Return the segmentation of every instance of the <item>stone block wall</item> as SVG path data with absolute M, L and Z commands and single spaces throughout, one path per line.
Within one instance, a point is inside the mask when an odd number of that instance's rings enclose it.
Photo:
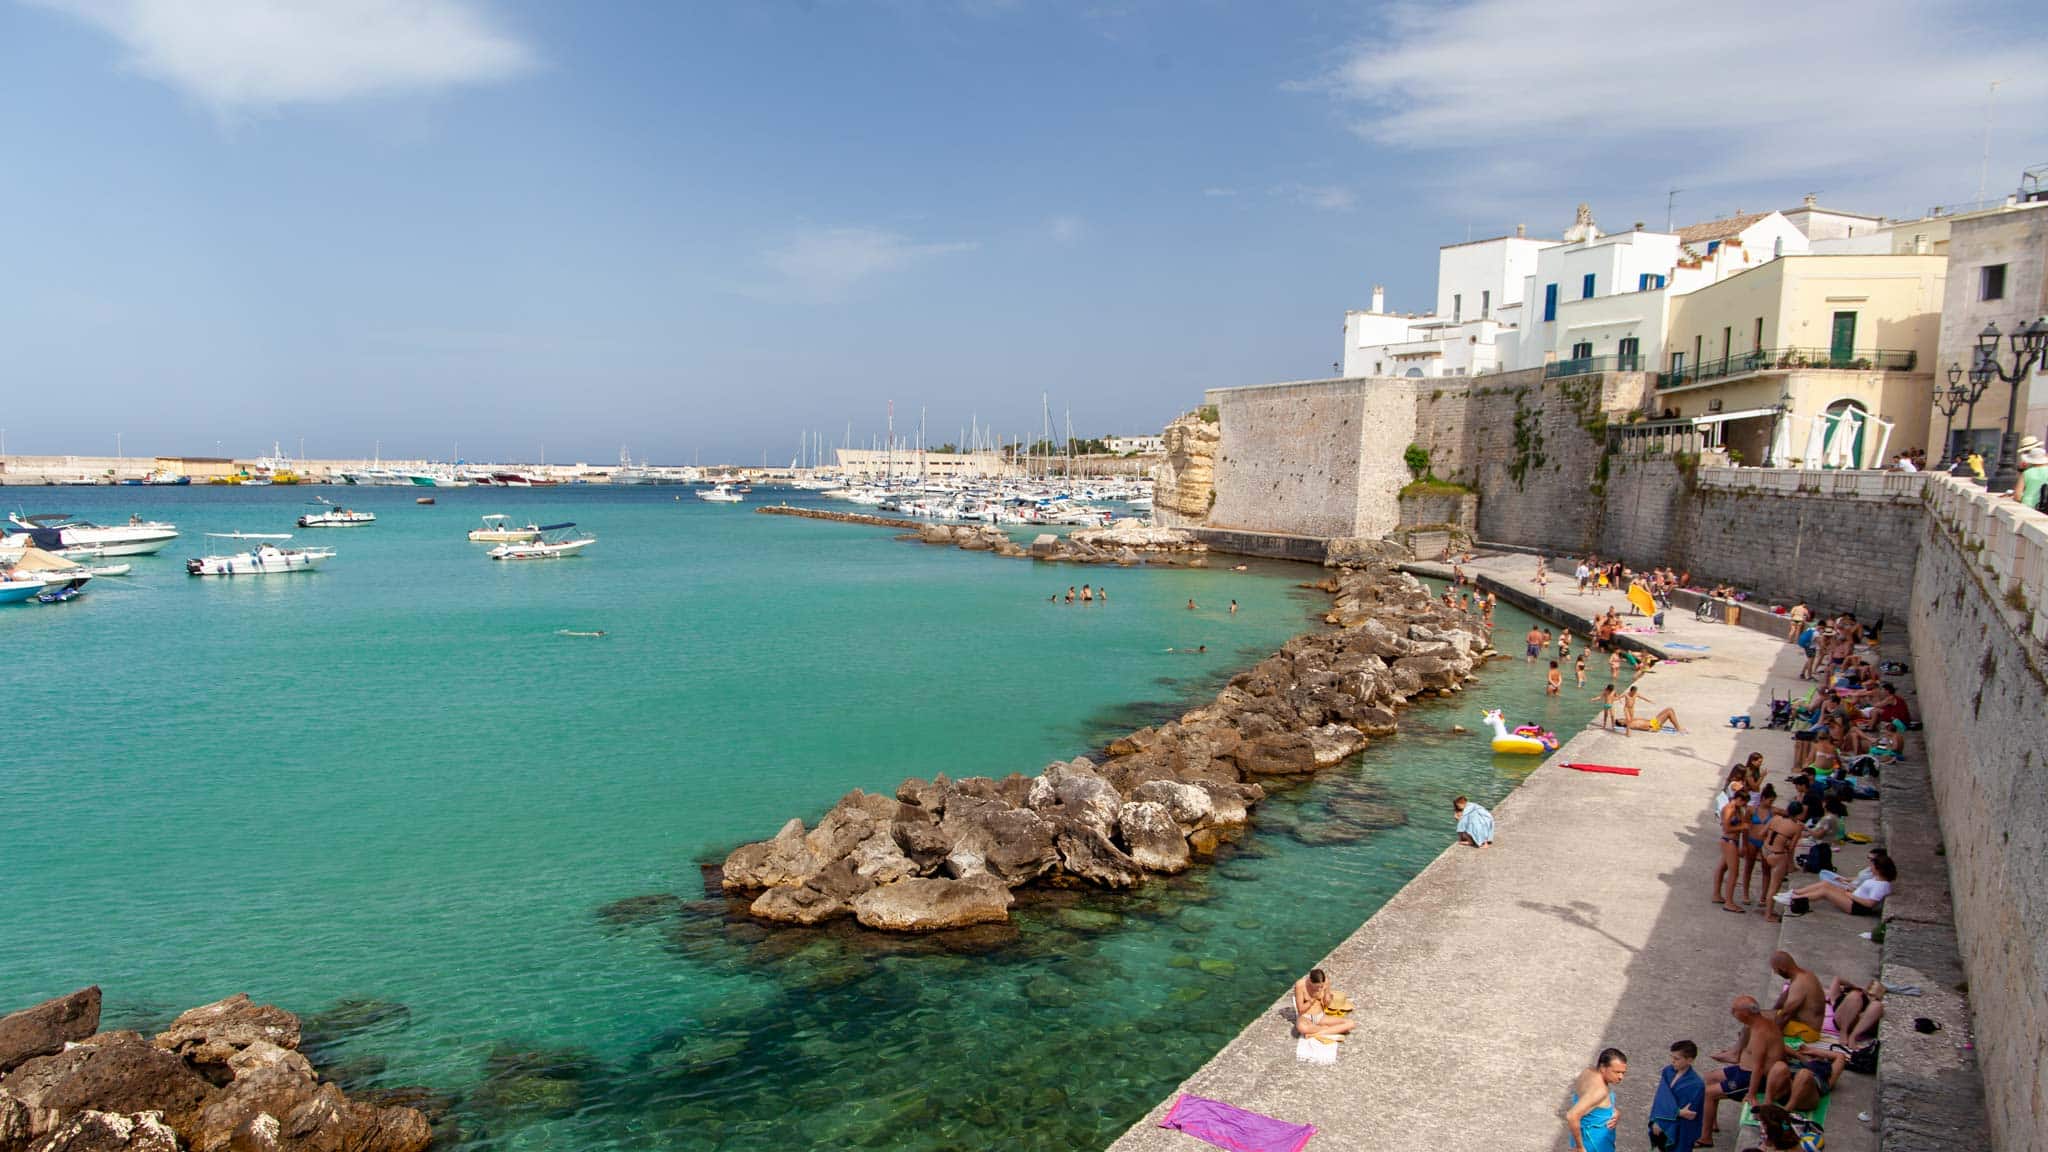
M 1478 497 L 1474 492 L 1421 492 L 1399 496 L 1399 523 L 1403 529 L 1447 525 L 1459 529 L 1469 536 L 1476 528 Z
M 1601 532 L 1597 550 L 1601 556 L 1618 558 L 1635 567 L 1688 566 L 1687 542 L 1681 529 L 1688 516 L 1687 498 L 1692 492 L 1691 476 L 1667 455 L 1629 457 L 1620 454 L 1610 457 L 1603 499 Z
M 1984 549 L 1969 549 L 1941 516 L 1929 515 L 1921 528 L 1910 628 L 1914 670 L 1953 898 L 1955 925 L 1966 967 L 1994 1146 L 2003 1149 L 2048 1148 L 2048 786 L 2048 678 L 2043 675 L 2043 648 L 2028 636 L 2026 613 L 2006 604 Z
M 1678 535 L 1674 564 L 1691 569 L 1695 583 L 1724 580 L 1757 595 L 1786 604 L 1803 598 L 1819 610 L 1853 610 L 1862 621 L 1903 623 L 1909 615 L 1917 553 L 1926 514 L 1920 498 L 1862 499 L 1834 495 L 1743 492 L 1700 484 L 1683 503 L 1683 515 L 1673 529 Z
M 1555 380 L 1542 380 L 1540 370 L 1480 378 L 1472 390 L 1465 418 L 1470 459 L 1463 471 L 1480 493 L 1478 536 L 1484 541 L 1581 551 L 1598 545 L 1603 508 L 1594 493 L 1605 448 L 1604 418 L 1640 407 L 1647 376 L 1642 373 L 1608 373 Z
M 1415 434 L 1415 415 L 1412 380 L 1378 379 L 1317 381 L 1215 390 L 1205 398 L 1218 409 L 1222 431 L 1215 462 L 1215 501 L 1207 520 L 1209 527 L 1317 537 L 1379 536 L 1395 529 L 1400 521 L 1396 493 L 1409 479 L 1402 455 Z

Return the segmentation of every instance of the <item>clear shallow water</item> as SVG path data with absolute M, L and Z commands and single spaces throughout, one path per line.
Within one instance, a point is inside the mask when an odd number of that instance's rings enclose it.
M 755 927 L 703 892 L 697 864 L 798 814 L 812 821 L 851 786 L 890 792 L 905 775 L 1028 773 L 1210 696 L 1229 675 L 1301 631 L 1327 599 L 1294 587 L 1314 571 L 1276 564 L 1245 573 L 1058 568 L 895 542 L 885 530 L 753 515 L 660 490 L 437 491 L 438 507 L 415 507 L 416 489 L 4 489 L 7 505 L 115 520 L 132 511 L 176 520 L 188 535 L 72 604 L 0 608 L 0 690 L 16 739 L 0 770 L 0 1011 L 96 981 L 106 987 L 108 1024 L 155 1025 L 170 1012 L 241 990 L 312 1017 L 342 1001 L 355 1006 L 315 1023 L 327 1063 L 352 1086 L 423 1084 L 456 1100 L 449 1131 L 472 1148 L 1094 1147 L 1110 1141 L 1435 856 L 1449 835 L 1451 796 L 1497 801 L 1535 761 L 1489 754 L 1481 736 L 1447 734 L 1487 705 L 1569 729 L 1591 715 L 1582 693 L 1546 702 L 1537 671 L 1501 662 L 1465 700 L 1408 711 L 1403 735 L 1259 807 L 1256 833 L 1209 866 L 1126 897 L 1072 894 L 1025 901 L 1013 930 L 924 940 Z M 314 492 L 379 513 L 374 527 L 298 532 L 341 551 L 325 570 L 301 576 L 199 581 L 181 572 L 206 531 L 284 531 Z M 581 521 L 600 541 L 576 561 L 495 564 L 462 537 L 483 511 Z M 1108 606 L 1048 605 L 1044 597 L 1082 579 L 1110 584 Z M 1527 619 L 1504 608 L 1497 624 L 1511 640 Z M 1206 658 L 1164 653 L 1206 642 Z

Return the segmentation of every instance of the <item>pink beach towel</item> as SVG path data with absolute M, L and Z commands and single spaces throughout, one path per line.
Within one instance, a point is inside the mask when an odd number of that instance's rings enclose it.
M 1317 1131 L 1313 1125 L 1288 1123 L 1274 1118 L 1243 1110 L 1223 1102 L 1184 1093 L 1177 1100 L 1159 1126 L 1181 1131 L 1216 1147 L 1236 1152 L 1300 1152 Z

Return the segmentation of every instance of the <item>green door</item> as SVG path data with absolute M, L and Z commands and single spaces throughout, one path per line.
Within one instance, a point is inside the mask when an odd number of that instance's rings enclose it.
M 1831 363 L 1837 366 L 1845 365 L 1853 360 L 1856 322 L 1856 312 L 1834 312 L 1830 355 Z

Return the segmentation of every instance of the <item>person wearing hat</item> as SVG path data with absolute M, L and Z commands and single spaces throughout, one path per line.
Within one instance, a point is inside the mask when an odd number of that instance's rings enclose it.
M 2019 480 L 2012 495 L 2028 508 L 2038 508 L 2043 485 L 2048 483 L 2048 450 L 2044 450 L 2042 441 L 2037 436 L 2027 435 L 2021 439 L 2018 450 Z

